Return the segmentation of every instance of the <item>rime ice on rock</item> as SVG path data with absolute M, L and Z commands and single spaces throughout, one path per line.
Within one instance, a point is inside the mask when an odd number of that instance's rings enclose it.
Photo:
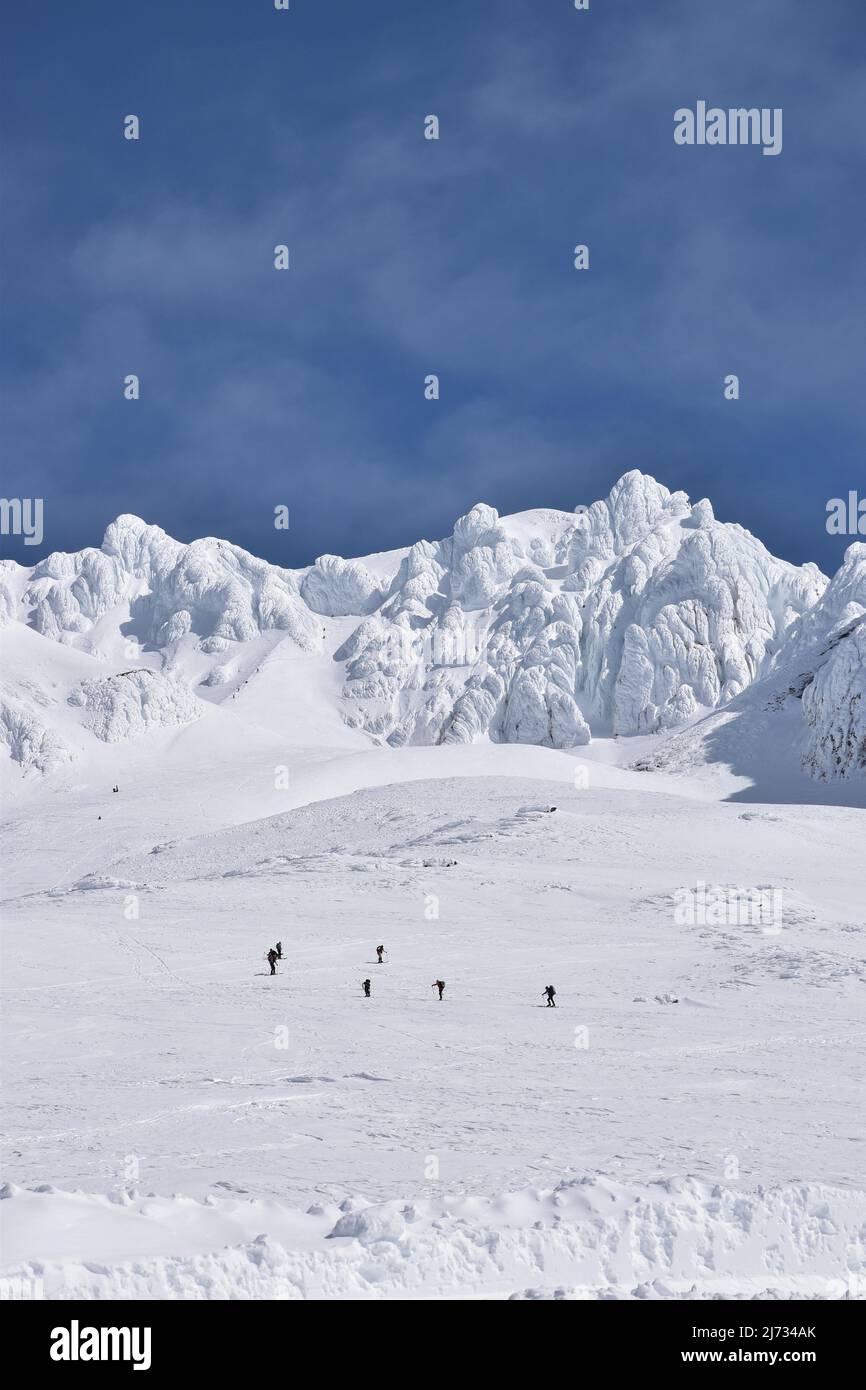
M 162 673 L 148 670 L 136 670 L 104 678 L 83 682 L 69 697 L 68 703 L 85 709 L 85 726 L 102 742 L 115 743 L 136 737 L 153 728 L 178 726 L 194 721 L 203 711 L 203 706 L 186 684 Z
M 848 547 L 842 565 L 813 609 L 797 624 L 792 633 L 790 659 L 797 659 L 803 667 L 802 705 L 809 736 L 802 763 L 807 771 L 824 780 L 866 772 L 866 544 L 857 542 Z
M 325 622 L 355 618 L 356 622 L 333 655 L 342 668 L 341 712 L 347 724 L 393 746 L 490 740 L 570 749 L 598 734 L 633 735 L 669 731 L 726 705 L 796 651 L 811 661 L 815 646 L 866 612 L 865 546 L 853 545 L 831 585 L 814 564 L 798 567 L 776 559 L 742 526 L 717 521 L 708 500 L 690 501 L 635 470 L 619 479 L 607 497 L 574 514 L 544 508 L 501 519 L 493 507 L 478 503 L 439 541 L 422 540 L 395 556 L 349 560 L 326 554 L 305 570 L 283 570 L 213 537 L 183 545 L 137 517 L 121 516 L 107 528 L 101 549 L 51 555 L 29 571 L 9 562 L 0 565 L 0 621 L 22 621 L 45 637 L 106 661 L 105 631 L 131 638 L 164 674 L 219 699 L 243 669 L 245 646 L 273 633 L 301 653 L 324 656 Z M 830 776 L 862 761 L 862 636 L 853 632 L 821 658 L 822 671 L 803 698 L 803 712 L 814 737 L 805 761 L 813 775 Z M 97 727 L 129 730 L 192 715 L 181 696 L 145 682 L 118 695 L 111 684 L 87 695 L 98 707 Z M 43 720 L 27 707 L 6 717 L 7 741 L 36 766 L 59 757 L 20 716 Z
M 573 518 L 551 512 L 501 519 L 493 508 L 479 504 L 457 522 L 450 540 L 412 547 L 376 617 L 362 624 L 337 656 L 347 661 L 345 695 L 353 705 L 353 721 L 395 744 L 470 741 L 479 737 L 565 748 L 588 742 L 590 728 L 624 735 L 668 729 L 730 700 L 760 674 L 792 622 L 817 601 L 827 581 L 815 566 L 796 567 L 776 559 L 742 527 L 718 523 L 706 498 L 695 504 L 635 471 L 616 483 L 609 496 Z M 524 517 L 532 517 L 538 532 L 528 536 Z M 460 655 L 474 647 L 478 656 L 468 663 Z

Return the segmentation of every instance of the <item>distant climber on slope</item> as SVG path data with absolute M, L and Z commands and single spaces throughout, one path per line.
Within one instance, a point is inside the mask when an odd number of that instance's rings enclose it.
M 275 948 L 277 959 L 283 959 L 282 946 L 281 941 L 278 941 Z
M 547 1007 L 556 1007 L 554 995 L 556 994 L 555 988 L 551 985 L 545 987 L 543 992 L 547 999 Z
M 371 981 L 368 977 L 362 983 L 364 991 L 365 997 L 371 997 Z
M 380 945 L 376 947 L 376 951 L 379 964 L 383 963 L 384 945 Z
M 277 952 L 272 947 L 267 954 L 267 959 L 270 966 L 270 973 L 272 976 L 276 974 L 276 962 L 278 958 Z
M 438 989 L 440 1002 L 442 1000 L 445 986 L 445 982 L 441 980 L 438 980 L 433 983 L 432 988 Z

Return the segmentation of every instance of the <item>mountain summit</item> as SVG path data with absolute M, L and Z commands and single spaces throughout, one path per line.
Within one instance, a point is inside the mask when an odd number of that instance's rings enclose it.
M 393 746 L 491 741 L 570 749 L 597 736 L 658 734 L 696 723 L 792 662 L 802 667 L 803 761 L 818 778 L 846 777 L 866 767 L 864 656 L 866 648 L 866 545 L 853 544 L 832 582 L 814 565 L 795 566 L 776 558 L 742 526 L 716 521 L 710 501 L 690 499 L 633 470 L 602 500 L 575 514 L 541 508 L 505 517 L 479 503 L 456 522 L 450 537 L 355 560 L 324 554 L 306 569 L 282 569 L 215 537 L 182 544 L 135 516 L 122 515 L 107 528 L 100 548 L 51 555 L 29 570 L 8 561 L 0 565 L 0 616 L 9 630 L 27 629 L 27 649 L 10 647 L 0 730 L 15 761 L 43 771 L 73 755 L 51 711 L 60 699 L 88 733 L 103 741 L 121 741 L 160 726 L 184 724 L 263 678 L 263 664 L 297 658 L 296 677 L 363 739 Z M 47 685 L 20 665 L 53 666 L 45 652 L 60 646 L 69 654 Z M 293 739 L 303 743 L 306 730 L 294 724 Z M 41 638 L 38 659 L 30 638 Z

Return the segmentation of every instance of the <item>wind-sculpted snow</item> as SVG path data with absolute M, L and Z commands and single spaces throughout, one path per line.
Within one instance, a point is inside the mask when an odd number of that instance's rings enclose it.
M 866 614 L 866 544 L 857 541 L 847 548 L 840 568 L 829 582 L 818 600 L 791 628 L 785 650 L 780 656 L 786 660 L 809 660 L 814 658 L 816 648 L 850 626 Z
M 706 499 L 694 505 L 635 471 L 623 477 L 607 499 L 568 519 L 562 512 L 534 542 L 512 532 L 491 507 L 477 506 L 456 524 L 450 541 L 414 546 L 404 561 L 390 596 L 372 620 L 362 623 L 336 657 L 346 661 L 346 696 L 353 706 L 349 719 L 393 744 L 468 741 L 479 737 L 565 748 L 589 741 L 590 727 L 619 734 L 649 733 L 678 725 L 735 697 L 763 671 L 793 621 L 817 601 L 827 581 L 815 566 L 794 567 L 776 559 L 742 527 L 718 523 Z
M 123 515 L 107 528 L 101 549 L 49 556 L 29 572 L 11 564 L 0 567 L 0 611 L 48 638 L 107 661 L 122 641 L 177 679 L 206 690 L 212 703 L 229 699 L 257 677 L 264 639 L 280 640 L 299 654 L 310 654 L 342 678 L 336 703 L 330 677 L 320 680 L 346 725 L 378 743 L 428 745 L 488 740 L 565 749 L 585 744 L 591 736 L 652 734 L 675 730 L 727 705 L 797 651 L 806 655 L 866 610 L 863 545 L 854 545 L 831 585 L 813 564 L 797 567 L 777 559 L 740 525 L 718 522 L 707 499 L 694 503 L 635 470 L 622 476 L 606 498 L 571 513 L 543 509 L 501 518 L 491 506 L 479 503 L 457 521 L 450 536 L 364 561 L 323 554 L 309 569 L 287 570 L 212 537 L 184 545 L 135 517 Z M 859 757 L 861 645 L 856 640 L 839 652 L 804 706 L 815 740 L 806 762 L 817 777 L 835 775 Z
M 314 618 L 300 596 L 298 575 L 265 562 L 226 542 L 209 538 L 183 545 L 134 516 L 121 516 L 107 528 L 101 550 L 88 549 L 73 555 L 53 553 L 33 569 L 24 599 L 31 626 L 48 637 L 70 643 L 91 633 L 94 624 L 113 608 L 129 605 L 128 634 L 162 649 L 191 632 L 200 638 L 244 642 L 272 629 L 288 630 L 300 647 L 312 651 L 319 636 Z
M 736 525 L 717 523 L 706 500 L 689 509 L 683 494 L 673 494 L 662 506 L 652 485 L 649 500 L 661 509 L 639 505 L 642 488 L 629 474 L 612 492 L 614 519 L 623 511 L 623 493 L 633 493 L 624 512 L 629 524 L 613 526 L 590 507 L 587 532 L 572 544 L 571 561 L 577 568 L 564 585 L 581 596 L 584 630 L 584 683 L 590 718 L 610 718 L 613 733 L 655 732 L 729 701 L 759 675 L 792 621 L 816 601 L 827 582 L 814 565 L 798 568 L 774 559 L 756 539 Z M 607 567 L 600 579 L 593 578 L 600 553 Z M 623 546 L 622 536 L 638 538 Z
M 450 562 L 450 597 L 466 611 L 490 607 L 509 584 L 518 566 L 519 550 L 511 544 L 494 508 L 479 503 L 456 523 L 453 532 Z
M 866 545 L 857 542 L 848 548 L 842 565 L 815 605 L 791 625 L 787 638 L 769 664 L 766 674 L 731 701 L 725 712 L 710 714 L 674 735 L 655 753 L 643 755 L 637 767 L 680 773 L 719 763 L 748 776 L 754 788 L 766 783 L 768 800 L 785 784 L 785 798 L 802 798 L 805 788 L 797 783 L 798 767 L 810 777 L 862 796 L 852 783 L 866 774 Z
M 197 719 L 202 711 L 202 705 L 183 683 L 161 673 L 145 670 L 133 670 L 106 678 L 82 682 L 69 697 L 69 704 L 84 709 L 84 724 L 101 742 L 116 743 L 136 737 L 154 728 L 180 726 Z
M 802 709 L 809 735 L 802 758 L 804 768 L 812 775 L 826 781 L 866 773 L 866 544 L 856 542 L 847 549 L 842 565 L 817 604 L 793 627 L 789 649 L 783 653 L 788 670 L 797 662 L 804 668 L 793 689 L 801 688 Z
M 803 758 L 805 767 L 814 775 L 826 780 L 866 773 L 866 617 L 838 640 L 826 661 L 803 692 L 803 710 L 810 734 L 809 744 Z
M 23 772 L 35 771 L 41 773 L 52 772 L 71 760 L 72 752 L 59 736 L 45 726 L 31 712 L 14 701 L 4 697 L 0 699 L 0 743 L 5 744 L 13 761 L 18 764 Z
M 344 559 L 331 555 L 320 556 L 306 575 L 301 586 L 301 595 L 308 606 L 315 612 L 330 617 L 342 616 L 368 612 L 379 604 L 383 597 L 376 580 L 361 561 Z
M 857 1298 L 865 1272 L 860 1236 L 866 1205 L 864 1193 L 817 1185 L 777 1187 L 750 1192 L 688 1179 L 656 1182 L 633 1190 L 605 1178 L 561 1182 L 554 1190 L 526 1189 L 501 1196 L 368 1202 L 360 1198 L 314 1205 L 304 1212 L 259 1200 L 144 1197 L 124 1191 L 105 1196 L 43 1188 L 34 1192 L 7 1185 L 3 1191 L 7 1230 L 4 1282 L 13 1296 L 32 1297 L 35 1288 L 47 1299 L 263 1299 L 440 1297 L 446 1289 L 488 1298 L 603 1298 Z M 39 1247 L 38 1259 L 15 1259 L 16 1250 Z

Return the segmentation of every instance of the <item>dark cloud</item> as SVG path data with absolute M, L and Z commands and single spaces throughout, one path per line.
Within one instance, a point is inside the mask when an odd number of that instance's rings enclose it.
M 95 543 L 116 511 L 137 511 L 183 538 L 220 533 L 285 564 L 304 564 L 324 550 L 358 554 L 448 532 L 456 514 L 482 498 L 503 510 L 591 501 L 631 466 L 714 501 L 719 514 L 744 523 L 780 554 L 835 568 L 844 545 L 824 532 L 825 499 L 864 485 L 862 361 L 865 312 L 862 166 L 866 13 L 858 0 L 742 0 L 594 6 L 588 14 L 522 0 L 442 0 L 434 7 L 344 0 L 293 6 L 291 17 L 221 1 L 184 7 L 158 0 L 138 12 L 103 3 L 20 14 L 13 23 L 6 94 L 5 338 L 0 423 L 6 448 L 5 494 L 46 498 L 46 550 Z M 717 104 L 784 107 L 784 153 L 771 160 L 755 149 L 675 148 L 672 111 L 701 97 Z M 142 116 L 141 143 L 123 142 L 119 123 L 129 110 Z M 292 532 L 275 536 L 270 517 L 278 501 L 291 506 Z M 142 377 L 142 400 L 123 402 L 120 383 L 132 370 Z M 422 140 L 422 117 L 434 110 L 443 123 L 439 143 Z M 272 270 L 274 243 L 291 245 L 292 271 Z M 591 247 L 590 273 L 571 269 L 576 241 Z M 722 378 L 740 374 L 742 400 L 723 402 Z M 426 373 L 442 377 L 441 401 L 423 401 Z M 4 544 L 4 552 L 32 563 L 31 548 Z

